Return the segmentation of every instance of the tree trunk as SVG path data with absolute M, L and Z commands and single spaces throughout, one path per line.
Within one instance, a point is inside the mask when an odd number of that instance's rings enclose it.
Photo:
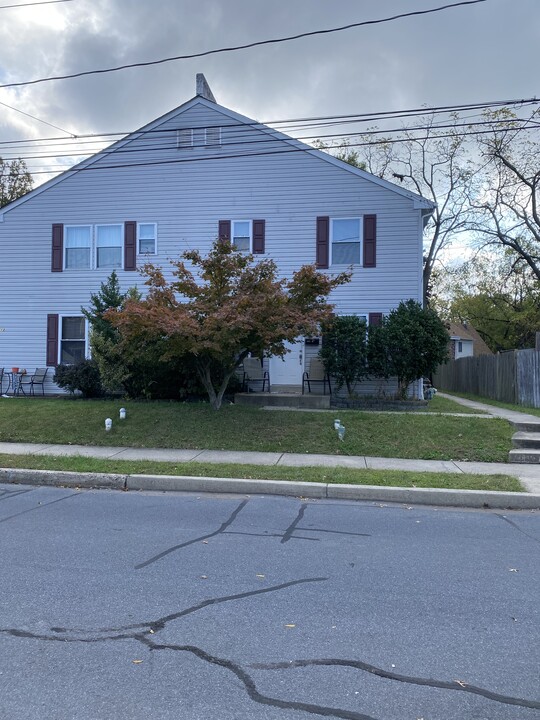
M 214 410 L 219 410 L 222 404 L 222 400 L 230 380 L 235 370 L 235 368 L 225 375 L 224 379 L 217 393 L 213 385 L 209 365 L 201 365 L 197 363 L 196 368 L 201 381 L 204 387 L 207 392 L 210 404 Z

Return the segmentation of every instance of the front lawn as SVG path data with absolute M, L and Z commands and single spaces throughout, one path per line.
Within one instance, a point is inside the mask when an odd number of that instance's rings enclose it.
M 506 462 L 511 445 L 512 427 L 505 420 L 455 417 L 422 413 L 401 414 L 336 411 L 346 429 L 345 442 L 340 442 L 333 427 L 334 414 L 285 411 L 268 412 L 255 408 L 229 405 L 216 412 L 206 404 L 96 400 L 0 398 L 0 441 L 142 447 L 290 452 L 432 459 L 449 459 Z M 113 430 L 106 434 L 103 423 L 108 416 L 113 419 Z M 127 408 L 127 421 L 117 420 L 120 406 Z

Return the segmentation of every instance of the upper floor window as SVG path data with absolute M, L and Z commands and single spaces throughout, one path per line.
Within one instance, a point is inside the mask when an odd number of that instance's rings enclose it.
M 123 225 L 96 225 L 96 268 L 121 269 L 123 264 L 123 238 L 124 230 Z
M 205 129 L 205 138 L 204 136 L 206 146 L 221 146 L 221 127 L 209 127 Z
M 252 246 L 252 222 L 244 220 L 240 221 L 233 221 L 231 223 L 231 235 L 232 243 L 238 251 L 251 252 Z
M 138 223 L 138 254 L 156 254 L 157 250 L 157 228 L 156 223 Z
M 66 226 L 65 231 L 64 254 L 64 269 L 89 269 L 91 265 L 92 227 L 88 226 Z
M 185 128 L 177 130 L 177 147 L 180 149 L 187 149 L 193 147 L 193 130 L 189 128 Z
M 360 218 L 341 218 L 337 219 L 331 219 L 330 230 L 331 265 L 347 265 L 360 264 L 361 260 L 361 222 Z

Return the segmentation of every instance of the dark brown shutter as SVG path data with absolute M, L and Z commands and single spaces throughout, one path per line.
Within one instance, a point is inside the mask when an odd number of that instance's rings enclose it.
M 218 224 L 218 240 L 225 240 L 230 241 L 231 237 L 231 220 L 220 220 Z
M 369 326 L 378 326 L 382 324 L 383 314 L 384 313 L 378 312 L 374 313 L 369 313 Z
M 129 271 L 136 271 L 136 256 L 137 252 L 136 243 L 136 222 L 132 221 L 126 221 L 124 225 L 124 270 Z
M 47 317 L 47 330 L 46 353 L 46 365 L 54 367 L 58 366 L 58 353 L 59 331 L 59 318 L 58 314 L 49 314 Z
M 316 267 L 323 269 L 329 267 L 329 217 L 325 216 L 323 217 L 317 217 L 316 228 Z
M 376 215 L 365 215 L 363 221 L 363 267 L 376 267 Z
M 52 248 L 51 271 L 54 272 L 62 272 L 63 268 L 63 242 L 64 228 L 63 224 L 52 224 Z
M 253 254 L 258 253 L 257 254 L 265 252 L 265 220 L 253 220 Z

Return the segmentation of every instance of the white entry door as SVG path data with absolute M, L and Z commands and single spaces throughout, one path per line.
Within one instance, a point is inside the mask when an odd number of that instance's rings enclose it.
M 270 378 L 271 387 L 276 386 L 288 386 L 297 388 L 301 388 L 304 369 L 304 338 L 300 338 L 294 343 L 286 343 L 286 347 L 290 350 L 283 358 L 275 356 L 271 357 L 269 362 Z

